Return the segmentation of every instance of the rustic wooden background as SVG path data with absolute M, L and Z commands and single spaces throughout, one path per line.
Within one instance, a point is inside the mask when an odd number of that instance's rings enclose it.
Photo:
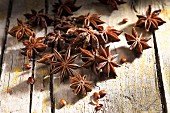
M 78 0 L 77 5 L 82 4 L 82 8 L 73 14 L 78 15 L 89 13 L 96 13 L 100 15 L 102 20 L 103 20 L 109 25 L 113 26 L 117 29 L 126 32 L 131 33 L 131 29 L 137 19 L 136 14 L 144 14 L 149 4 L 151 4 L 156 9 L 162 9 L 161 16 L 167 23 L 161 26 L 158 30 L 152 33 L 143 33 L 146 31 L 138 31 L 153 38 L 148 42 L 152 47 L 151 49 L 145 50 L 141 57 L 137 58 L 129 50 L 123 32 L 120 36 L 121 41 L 116 43 L 111 44 L 112 52 L 119 54 L 119 60 L 123 57 L 127 58 L 128 62 L 124 64 L 119 68 L 116 68 L 118 76 L 116 79 L 111 79 L 103 81 L 97 81 L 96 86 L 93 87 L 93 91 L 89 93 L 86 97 L 80 99 L 73 94 L 68 83 L 59 84 L 59 79 L 55 74 L 50 78 L 46 77 L 44 80 L 44 77 L 48 75 L 49 69 L 42 64 L 35 62 L 34 69 L 26 70 L 23 69 L 22 65 L 29 62 L 25 57 L 20 55 L 20 49 L 23 45 L 13 37 L 7 34 L 7 31 L 13 27 L 16 23 L 17 18 L 25 20 L 23 14 L 30 12 L 31 9 L 39 10 L 43 8 L 51 16 L 53 16 L 52 9 L 52 5 L 56 1 L 52 0 L 0 0 L 0 63 L 1 67 L 0 84 L 0 113 L 49 113 L 52 111 L 56 113 L 95 113 L 94 106 L 89 104 L 91 95 L 96 91 L 104 89 L 108 92 L 107 96 L 101 99 L 100 102 L 104 104 L 104 108 L 98 113 L 157 113 L 164 112 L 162 113 L 170 112 L 170 39 L 170 1 L 163 0 L 139 0 L 135 7 L 138 12 L 135 12 L 131 7 L 133 3 L 129 0 L 124 0 L 128 3 L 119 6 L 117 11 L 112 11 L 106 6 L 101 4 L 96 0 Z M 68 103 L 65 107 L 61 108 L 58 107 L 58 99 L 65 98 Z M 27 79 L 34 74 L 36 81 L 34 85 L 27 84 Z M 37 36 L 44 36 L 46 33 L 44 29 L 40 31 L 36 30 Z M 126 24 L 120 25 L 119 24 L 123 18 L 128 18 L 129 21 Z M 52 31 L 52 27 L 48 27 L 47 33 Z M 90 73 L 85 70 L 79 70 L 83 73 Z M 92 75 L 92 79 L 95 79 Z

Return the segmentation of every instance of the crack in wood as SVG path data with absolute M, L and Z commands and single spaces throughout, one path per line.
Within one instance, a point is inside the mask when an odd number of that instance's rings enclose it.
M 30 99 L 29 112 L 32 113 L 32 102 L 33 94 L 33 90 L 34 84 L 30 84 Z M 34 76 L 35 64 L 35 52 L 33 50 L 32 63 L 32 72 L 31 76 L 34 80 Z
M 156 39 L 155 32 L 151 33 L 153 34 L 153 39 L 154 47 L 155 55 L 156 67 L 157 71 L 156 69 L 157 72 L 158 84 L 161 100 L 162 105 L 162 109 L 163 113 L 167 113 L 167 104 L 165 96 L 165 91 L 162 77 L 162 73 L 161 68 L 160 59 L 158 51 L 157 40 Z
M 3 43 L 1 50 L 0 63 L 0 67 L 2 67 L 3 62 L 3 58 L 5 50 L 5 47 L 7 40 L 8 31 L 10 23 L 11 11 L 12 13 L 13 0 L 9 0 L 8 9 L 6 20 L 5 31 L 5 35 L 6 36 L 2 37 L 2 45 Z M 1 79 L 2 70 L 1 68 L 0 71 L 0 77 Z

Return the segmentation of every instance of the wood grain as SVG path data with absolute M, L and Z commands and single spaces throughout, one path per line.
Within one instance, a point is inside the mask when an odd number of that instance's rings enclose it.
M 155 31 L 156 38 L 158 49 L 159 59 L 160 57 L 161 69 L 163 71 L 161 71 L 163 79 L 164 86 L 166 99 L 167 105 L 168 113 L 170 113 L 170 62 L 169 64 L 170 60 L 170 56 L 169 51 L 170 47 L 169 42 L 170 44 L 170 37 L 169 39 L 170 33 L 169 31 L 170 27 L 170 1 L 167 1 L 165 5 L 164 10 L 163 8 L 160 16 L 161 17 L 167 22 L 165 24 L 159 27 L 159 30 Z

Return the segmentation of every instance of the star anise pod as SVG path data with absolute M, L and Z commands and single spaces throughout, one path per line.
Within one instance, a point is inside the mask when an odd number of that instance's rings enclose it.
M 75 28 L 70 28 L 67 32 L 67 34 L 72 34 L 76 36 L 76 38 L 71 41 L 71 46 L 73 49 L 77 49 L 79 52 L 80 47 L 84 49 L 89 49 L 87 50 L 95 49 L 99 48 L 99 43 L 98 38 L 95 33 L 95 30 L 91 30 L 87 28 L 81 28 L 73 27 Z
M 118 6 L 116 5 L 120 5 L 125 3 L 127 3 L 122 0 L 99 0 L 100 2 L 106 5 L 111 5 L 113 9 L 114 10 L 118 10 Z
M 50 53 L 52 54 L 46 54 L 36 61 L 39 63 L 41 63 L 45 64 L 50 65 L 51 61 L 54 61 L 55 58 L 54 53 Z
M 28 20 L 28 22 L 27 23 L 31 25 L 33 27 L 39 26 L 43 28 L 45 28 L 50 25 L 51 25 L 51 24 L 53 21 L 53 19 L 52 19 L 45 14 L 44 13 L 44 9 L 41 9 L 41 10 L 37 12 L 36 10 L 32 9 L 31 11 L 32 13 L 31 14 L 29 13 L 24 14 L 24 15 Z
M 99 72 L 100 71 L 96 69 L 97 64 L 96 61 L 96 55 L 97 53 L 93 51 L 91 52 L 85 49 L 80 48 L 80 49 L 82 53 L 82 61 L 85 62 L 82 66 L 83 67 L 87 68 L 91 68 L 92 71 L 97 75 Z
M 142 54 L 143 50 L 146 49 L 151 48 L 146 42 L 150 40 L 152 38 L 146 38 L 142 37 L 142 34 L 138 35 L 138 34 L 134 27 L 132 29 L 132 34 L 125 33 L 125 35 L 128 45 L 132 45 L 130 46 L 130 50 L 133 50 L 137 53 Z
M 100 17 L 96 14 L 91 14 L 89 13 L 85 15 L 82 15 L 76 18 L 76 22 L 84 23 L 82 24 L 86 27 L 91 26 L 93 26 L 93 28 L 99 29 L 99 26 L 98 25 L 105 23 L 104 21 L 100 20 Z
M 147 31 L 157 30 L 159 28 L 157 27 L 161 25 L 165 23 L 167 23 L 159 17 L 157 16 L 160 14 L 161 10 L 159 9 L 160 10 L 156 10 L 152 12 L 152 9 L 150 4 L 146 12 L 146 16 L 141 15 L 137 15 L 138 19 L 138 20 L 135 25 L 135 26 L 140 27 L 144 27 L 146 30 Z
M 74 19 L 74 18 L 70 16 L 66 17 L 64 16 L 61 18 L 55 18 L 54 21 L 54 30 L 61 30 L 65 32 L 70 28 L 74 27 L 75 26 Z
M 56 50 L 59 51 L 66 51 L 67 47 L 68 49 L 68 44 L 66 44 L 66 43 L 63 36 L 62 35 L 61 31 L 59 30 L 55 32 L 51 32 L 47 34 L 47 36 L 46 40 L 45 40 L 48 46 L 51 47 L 58 49 Z
M 27 38 L 33 35 L 33 32 L 31 28 L 23 23 L 22 20 L 17 19 L 18 25 L 13 27 L 8 33 L 13 36 L 17 38 L 18 41 L 25 37 L 27 37 Z
M 102 28 L 102 26 L 100 26 L 101 31 L 98 32 L 100 32 L 98 36 L 100 37 L 98 38 L 101 45 L 111 42 L 116 42 L 121 40 L 117 37 L 123 32 L 121 31 L 119 31 L 110 26 L 106 26 L 108 27 L 105 29 Z
M 110 77 L 110 75 L 113 75 L 114 77 L 117 76 L 116 72 L 114 68 L 115 67 L 119 67 L 120 65 L 118 63 L 114 62 L 114 61 L 117 56 L 118 55 L 111 55 L 110 53 L 109 46 L 108 46 L 105 48 L 104 49 L 101 45 L 98 51 L 99 53 L 100 54 L 96 56 L 96 62 L 98 63 L 97 68 L 98 70 L 102 69 L 102 72 L 105 74 L 107 74 L 107 77 Z
M 41 37 L 35 38 L 35 35 L 32 36 L 28 39 L 30 40 L 24 40 L 23 43 L 25 47 L 25 48 L 20 49 L 22 50 L 22 54 L 25 55 L 30 59 L 32 58 L 33 54 L 33 53 L 38 54 L 40 53 L 38 52 L 41 52 L 45 50 L 47 46 L 43 43 L 43 41 L 45 37 Z
M 81 8 L 81 6 L 75 6 L 76 0 L 73 1 L 69 0 L 65 0 L 63 3 L 62 0 L 58 0 L 59 2 L 54 4 L 53 6 L 54 8 L 53 12 L 57 14 L 57 16 L 61 17 L 62 16 L 66 16 L 73 15 L 73 11 L 74 12 Z
M 91 81 L 87 81 L 86 78 L 88 76 L 84 75 L 83 78 L 80 74 L 76 73 L 73 77 L 70 77 L 70 86 L 73 90 L 74 88 L 74 94 L 76 95 L 80 94 L 84 96 L 88 93 L 86 92 L 91 92 L 92 90 L 91 86 L 89 86 L 93 83 Z
M 75 64 L 72 63 L 76 60 L 76 59 L 78 56 L 78 54 L 73 56 L 70 55 L 70 47 L 69 47 L 66 52 L 64 58 L 63 57 L 55 48 L 54 50 L 54 54 L 57 60 L 51 62 L 51 74 L 55 74 L 59 72 L 60 72 L 60 82 L 62 82 L 66 74 L 70 76 L 73 76 L 73 70 L 71 69 L 76 69 L 80 67 L 79 65 Z

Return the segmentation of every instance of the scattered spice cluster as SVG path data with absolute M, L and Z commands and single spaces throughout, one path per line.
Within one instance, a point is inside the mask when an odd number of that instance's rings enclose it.
M 83 76 L 76 72 L 75 69 L 84 68 L 91 69 L 92 72 L 99 77 L 116 77 L 117 75 L 114 67 L 121 67 L 114 59 L 119 55 L 114 55 L 110 53 L 109 45 L 106 48 L 106 44 L 120 41 L 119 36 L 123 31 L 116 30 L 113 26 L 108 26 L 105 28 L 101 25 L 105 23 L 105 22 L 101 20 L 99 14 L 90 14 L 90 13 L 78 16 L 78 17 L 73 16 L 73 12 L 74 12 L 81 8 L 81 6 L 75 6 L 76 0 L 73 1 L 67 0 L 64 2 L 60 0 L 53 5 L 54 9 L 53 11 L 55 15 L 54 19 L 45 14 L 43 9 L 39 11 L 31 10 L 31 13 L 24 14 L 27 20 L 26 22 L 21 21 L 23 20 L 17 19 L 18 25 L 13 27 L 9 32 L 9 34 L 15 37 L 18 41 L 22 41 L 24 46 L 21 50 L 22 55 L 26 56 L 30 61 L 35 60 L 40 63 L 43 63 L 50 66 L 50 74 L 58 74 L 60 77 L 60 82 L 62 82 L 69 77 L 70 81 L 70 86 L 73 90 L 75 95 L 85 95 L 92 90 L 92 86 L 91 88 L 92 81 L 86 80 L 87 75 Z M 165 21 L 158 17 L 161 10 L 156 10 L 152 12 L 150 4 L 146 12 L 146 16 L 142 15 L 137 15 L 138 20 L 134 26 L 145 28 L 147 32 L 157 30 L 159 26 L 165 23 Z M 151 38 L 143 38 L 141 34 L 139 35 L 133 26 L 132 30 L 132 34 L 125 33 L 126 40 L 128 45 L 130 45 L 129 49 L 134 51 L 136 55 L 137 54 L 142 54 L 143 50 L 150 48 L 147 42 Z M 49 26 L 54 26 L 54 31 L 49 33 L 43 37 L 37 37 L 34 31 L 35 27 L 44 28 L 46 29 Z M 118 9 L 117 5 L 125 3 L 124 1 L 120 0 L 99 0 L 101 3 L 112 6 L 114 11 Z M 99 99 L 105 96 L 106 92 L 103 90 L 98 93 L 95 91 L 94 96 L 93 103 L 97 103 L 95 109 L 100 110 L 103 106 L 102 104 L 98 104 L 98 99 Z M 81 66 L 75 63 L 78 57 L 82 59 L 83 64 Z M 31 77 L 28 77 L 28 84 L 34 84 L 35 80 Z M 29 69 L 31 68 L 30 64 L 24 64 L 24 69 Z M 122 20 L 122 24 L 125 24 L 129 20 L 126 18 Z M 122 63 L 126 62 L 126 58 L 122 58 L 121 61 Z M 51 48 L 51 51 L 45 52 L 46 48 Z M 62 100 L 60 103 L 64 106 L 66 102 Z

